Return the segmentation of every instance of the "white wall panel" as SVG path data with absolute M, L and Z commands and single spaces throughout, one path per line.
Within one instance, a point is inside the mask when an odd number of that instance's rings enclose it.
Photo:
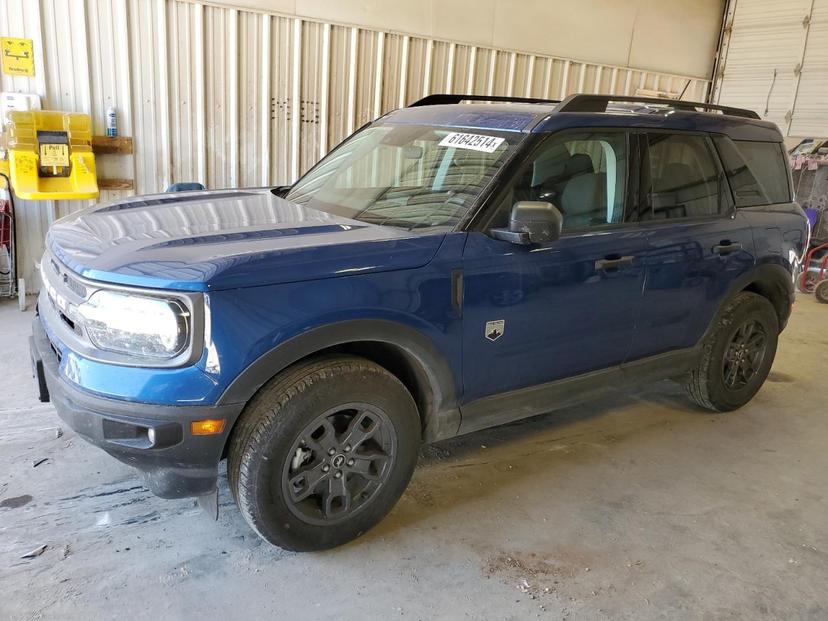
M 271 142 L 270 162 L 271 160 L 270 177 L 267 183 L 280 184 L 287 183 L 290 178 L 291 156 L 293 149 L 293 142 L 291 134 L 292 122 L 292 105 L 291 96 L 293 61 L 291 53 L 293 42 L 294 27 L 291 19 L 269 18 L 271 23 L 271 41 L 270 45 L 271 71 L 271 124 L 270 128 Z
M 527 0 L 183 0 L 249 8 L 307 18 L 357 24 L 371 29 L 404 32 L 419 36 L 493 48 L 513 48 L 540 55 L 558 54 L 600 64 L 617 64 L 705 77 L 710 74 L 725 0 Z
M 167 17 L 165 0 L 128 1 L 128 32 L 132 98 L 133 122 L 135 145 L 135 185 L 139 193 L 162 190 L 172 182 L 172 173 L 170 130 L 171 109 L 168 58 L 169 23 Z M 42 0 L 43 4 L 49 4 L 55 0 Z M 71 38 L 73 33 L 64 33 Z
M 108 107 L 113 106 L 118 110 L 119 131 L 124 135 L 133 136 L 131 78 L 129 53 L 127 0 L 89 0 L 86 15 L 88 21 L 88 66 L 90 102 L 89 110 L 93 123 L 93 132 L 98 135 L 105 135 L 105 113 Z M 103 164 L 107 177 L 132 179 L 135 175 L 133 157 L 109 159 Z
M 204 12 L 201 6 L 170 3 L 168 7 L 168 24 L 171 39 L 177 43 L 170 47 L 169 67 L 172 168 L 173 179 L 206 179 L 206 107 L 205 81 L 189 79 L 194 75 L 203 75 L 205 70 L 204 45 Z
M 677 96 L 689 83 L 684 99 L 704 99 L 708 80 L 548 56 L 302 18 L 171 0 L 1 0 L 0 5 L 0 34 L 34 39 L 36 67 L 35 78 L 2 77 L 2 90 L 39 93 L 46 108 L 91 113 L 96 133 L 103 133 L 106 107 L 117 108 L 120 133 L 134 137 L 135 155 L 98 157 L 99 177 L 134 179 L 136 193 L 160 192 L 172 182 L 199 181 L 212 188 L 290 183 L 351 132 L 381 114 L 433 92 L 447 92 L 560 98 L 577 91 L 634 94 L 638 89 L 661 90 Z M 86 201 L 50 203 L 18 202 L 22 275 L 34 280 L 33 262 L 42 252 L 43 236 L 54 215 L 63 216 L 90 203 Z M 104 192 L 100 200 L 115 200 L 127 192 Z
M 53 0 L 41 5 L 44 62 L 48 69 L 48 77 L 45 94 L 46 98 L 55 109 L 73 109 L 80 112 L 90 112 L 91 92 L 89 66 L 89 42 L 87 34 L 86 8 L 84 3 L 67 0 Z M 72 36 L 65 36 L 66 32 L 71 32 Z

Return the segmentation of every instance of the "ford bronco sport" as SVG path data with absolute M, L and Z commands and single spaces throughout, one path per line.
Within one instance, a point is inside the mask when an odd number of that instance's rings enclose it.
M 54 223 L 48 234 L 31 351 L 41 395 L 78 434 L 141 471 L 147 487 L 162 498 L 198 496 L 204 507 L 216 513 L 218 464 L 226 458 L 230 488 L 248 524 L 268 542 L 294 550 L 325 549 L 351 540 L 379 522 L 401 496 L 416 465 L 418 445 L 535 415 L 617 388 L 670 377 L 684 383 L 690 398 L 703 408 L 724 413 L 748 403 L 766 379 L 794 300 L 794 280 L 810 235 L 807 220 L 793 200 L 782 137 L 777 127 L 747 110 L 669 100 L 577 95 L 560 102 L 435 94 L 370 123 L 343 142 L 291 187 L 193 192 L 129 198 L 83 210 Z

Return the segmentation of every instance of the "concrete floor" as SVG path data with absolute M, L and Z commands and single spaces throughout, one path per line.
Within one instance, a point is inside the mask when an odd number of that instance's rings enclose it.
M 296 555 L 263 544 L 240 517 L 222 478 L 220 522 L 213 523 L 189 500 L 163 501 L 148 494 L 131 469 L 93 448 L 62 426 L 50 405 L 36 402 L 26 345 L 31 313 L 20 314 L 13 303 L 0 304 L 0 619 L 336 618 L 341 619 L 615 619 L 828 618 L 828 423 L 825 380 L 828 363 L 828 307 L 801 295 L 768 382 L 753 402 L 739 412 L 718 416 L 694 409 L 671 383 L 656 384 L 646 394 L 619 396 L 425 448 L 410 488 L 389 517 L 377 528 L 349 546 L 325 553 Z M 46 551 L 32 560 L 19 557 L 43 544 Z

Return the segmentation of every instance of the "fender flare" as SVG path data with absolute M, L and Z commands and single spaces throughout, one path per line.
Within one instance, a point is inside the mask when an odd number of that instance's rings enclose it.
M 355 343 L 375 342 L 390 345 L 403 353 L 409 363 L 414 365 L 417 372 L 419 385 L 426 384 L 427 402 L 421 413 L 424 439 L 428 441 L 454 436 L 461 423 L 452 369 L 442 354 L 422 332 L 398 322 L 378 319 L 356 319 L 330 324 L 313 329 L 288 339 L 262 355 L 253 362 L 233 380 L 218 399 L 217 405 L 247 403 L 259 389 L 275 376 L 289 366 L 307 357 L 333 347 Z
M 713 316 L 701 340 L 705 339 L 712 329 L 714 329 L 722 312 L 730 300 L 737 294 L 747 289 L 752 289 L 765 297 L 773 298 L 777 301 L 771 300 L 776 310 L 779 321 L 780 333 L 786 325 L 795 296 L 794 282 L 791 274 L 781 263 L 764 263 L 759 265 L 753 270 L 743 275 L 732 284 Z M 778 296 L 772 296 L 775 291 Z

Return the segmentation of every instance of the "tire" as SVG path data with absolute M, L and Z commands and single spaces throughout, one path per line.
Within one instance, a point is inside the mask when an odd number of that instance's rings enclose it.
M 808 272 L 803 276 L 801 274 L 797 280 L 797 288 L 800 292 L 804 293 L 809 294 L 813 292 L 816 284 L 816 277 L 812 272 Z
M 292 551 L 328 550 L 356 538 L 378 523 L 390 511 L 407 486 L 416 464 L 421 434 L 418 411 L 410 393 L 398 379 L 381 366 L 354 356 L 331 356 L 295 365 L 268 382 L 247 405 L 231 437 L 228 455 L 228 476 L 234 497 L 247 523 L 267 542 Z
M 817 301 L 819 302 L 828 304 L 828 278 L 819 282 L 814 289 L 814 294 Z
M 718 317 L 715 327 L 705 340 L 698 366 L 690 372 L 686 384 L 687 393 L 694 402 L 705 409 L 720 412 L 736 410 L 749 402 L 762 386 L 772 366 L 777 347 L 779 327 L 777 315 L 772 305 L 766 298 L 750 292 L 742 292 L 735 296 L 725 307 Z

